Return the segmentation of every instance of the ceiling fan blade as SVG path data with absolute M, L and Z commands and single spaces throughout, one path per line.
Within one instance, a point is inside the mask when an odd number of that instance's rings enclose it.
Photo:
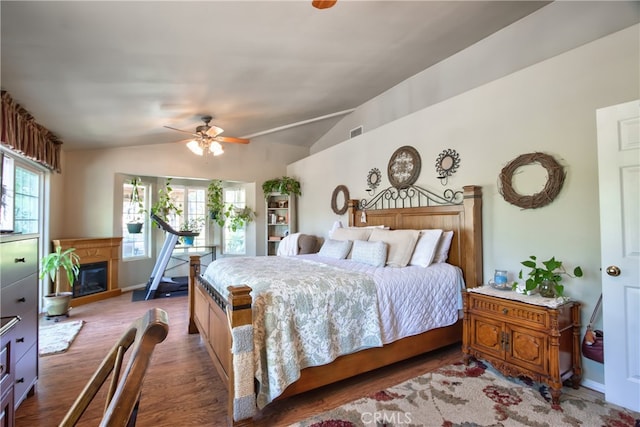
M 250 140 L 249 139 L 230 137 L 226 137 L 219 136 L 212 138 L 215 140 L 219 142 L 233 143 L 244 144 L 249 144 Z
M 223 129 L 216 126 L 212 125 L 206 132 L 207 135 L 211 137 L 215 137 L 225 131 Z
M 312 2 L 312 6 L 319 9 L 324 9 L 329 8 L 335 5 L 337 1 L 338 0 L 313 0 Z
M 168 126 L 163 126 L 163 127 L 180 132 L 189 134 L 197 137 L 201 135 L 198 135 L 198 134 L 183 130 L 175 128 Z

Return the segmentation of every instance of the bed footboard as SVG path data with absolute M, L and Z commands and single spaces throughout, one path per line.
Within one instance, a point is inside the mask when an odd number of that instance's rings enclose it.
M 220 295 L 207 284 L 199 280 L 200 272 L 200 256 L 190 256 L 189 292 L 189 320 L 188 331 L 191 335 L 199 332 L 218 374 L 228 390 L 228 425 L 238 426 L 253 425 L 252 418 L 255 411 L 255 395 L 253 387 L 253 352 L 251 296 L 251 288 L 247 286 L 229 287 L 230 294 L 229 301 L 225 301 Z

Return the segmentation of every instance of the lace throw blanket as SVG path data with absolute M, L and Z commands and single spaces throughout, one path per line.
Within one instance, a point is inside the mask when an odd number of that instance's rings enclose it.
M 261 409 L 284 391 L 286 387 L 298 379 L 303 368 L 330 363 L 339 356 L 352 353 L 365 348 L 382 346 L 381 330 L 377 302 L 375 282 L 372 277 L 363 273 L 350 271 L 309 260 L 279 257 L 236 257 L 220 259 L 210 264 L 203 275 L 206 280 L 214 286 L 223 297 L 228 297 L 227 285 L 247 285 L 252 288 L 253 310 L 255 377 L 258 381 L 257 406 Z

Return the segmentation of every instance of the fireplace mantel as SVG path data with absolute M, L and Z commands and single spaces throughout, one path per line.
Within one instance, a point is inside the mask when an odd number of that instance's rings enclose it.
M 62 239 L 52 240 L 54 250 L 59 247 L 64 250 L 75 247 L 76 253 L 80 258 L 80 265 L 101 262 L 107 262 L 107 290 L 105 291 L 85 296 L 77 297 L 72 299 L 72 305 L 76 306 L 120 295 L 121 291 L 118 285 L 118 267 L 121 250 L 120 251 L 122 237 L 111 237 L 109 238 L 84 238 Z M 65 274 L 58 274 L 56 280 L 61 282 L 61 289 L 68 292 L 70 288 Z

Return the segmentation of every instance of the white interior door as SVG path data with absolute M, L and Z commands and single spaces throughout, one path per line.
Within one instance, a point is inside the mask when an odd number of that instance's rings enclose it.
M 597 110 L 601 244 L 603 306 L 605 395 L 606 401 L 640 412 L 640 175 L 640 101 L 634 101 Z

